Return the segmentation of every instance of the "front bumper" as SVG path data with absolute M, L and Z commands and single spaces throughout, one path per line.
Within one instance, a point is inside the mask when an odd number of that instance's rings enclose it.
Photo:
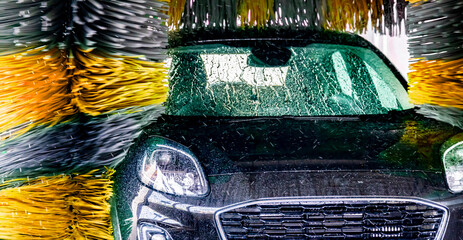
M 220 235 L 215 218 L 216 214 L 227 207 L 238 204 L 260 199 L 310 199 L 315 200 L 342 199 L 406 199 L 416 201 L 422 201 L 444 207 L 448 214 L 448 220 L 441 239 L 460 239 L 463 235 L 463 196 L 449 193 L 440 173 L 418 172 L 337 171 L 262 172 L 258 173 L 240 173 L 209 176 L 211 191 L 209 195 L 203 198 L 190 198 L 173 196 L 154 191 L 143 185 L 137 178 L 136 171 L 128 170 L 116 178 L 116 194 L 113 212 L 113 220 L 116 239 L 136 239 L 141 225 L 148 223 L 159 227 L 167 232 L 174 240 L 181 239 L 220 239 Z

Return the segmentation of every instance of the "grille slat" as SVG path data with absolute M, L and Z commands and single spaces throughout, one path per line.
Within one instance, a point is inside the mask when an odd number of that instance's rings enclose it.
M 387 201 L 383 200 L 329 201 L 288 201 L 282 200 L 271 202 L 256 202 L 225 210 L 217 215 L 218 225 L 226 239 L 330 239 L 379 239 L 383 238 L 394 239 L 414 239 L 433 240 L 437 235 L 445 213 L 445 209 L 415 201 Z

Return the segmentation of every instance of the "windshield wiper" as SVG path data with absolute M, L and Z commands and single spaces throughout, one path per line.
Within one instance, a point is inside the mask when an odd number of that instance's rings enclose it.
M 272 116 L 260 117 L 240 118 L 230 119 L 230 122 L 241 122 L 254 121 L 275 120 L 285 120 L 289 119 L 292 120 L 307 121 L 305 120 L 314 121 L 360 121 L 360 118 L 357 116 L 300 116 L 288 115 L 285 115 L 281 116 Z

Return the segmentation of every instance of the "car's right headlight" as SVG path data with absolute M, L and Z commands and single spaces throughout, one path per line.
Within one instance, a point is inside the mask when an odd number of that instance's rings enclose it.
M 442 145 L 442 158 L 446 177 L 447 183 L 449 188 L 451 192 L 458 193 L 463 192 L 463 134 L 460 134 L 453 137 Z
M 199 197 L 204 196 L 208 193 L 209 189 L 204 173 L 196 157 L 187 147 L 168 139 L 161 137 L 153 137 L 145 140 L 143 152 L 142 158 L 138 159 L 138 171 L 140 179 L 143 183 L 156 190 L 179 196 L 190 196 Z

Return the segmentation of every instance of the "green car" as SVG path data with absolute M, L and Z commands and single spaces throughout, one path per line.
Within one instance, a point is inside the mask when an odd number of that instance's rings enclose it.
M 463 137 L 461 129 L 417 115 L 407 95 L 407 83 L 381 52 L 359 36 L 335 32 L 259 30 L 227 32 L 199 31 L 172 35 L 168 54 L 171 58 L 169 83 L 170 91 L 165 113 L 145 129 L 117 170 L 115 193 L 112 215 L 116 239 L 164 240 L 207 239 L 235 240 L 240 239 L 458 239 L 463 235 L 461 224 L 463 197 Z

